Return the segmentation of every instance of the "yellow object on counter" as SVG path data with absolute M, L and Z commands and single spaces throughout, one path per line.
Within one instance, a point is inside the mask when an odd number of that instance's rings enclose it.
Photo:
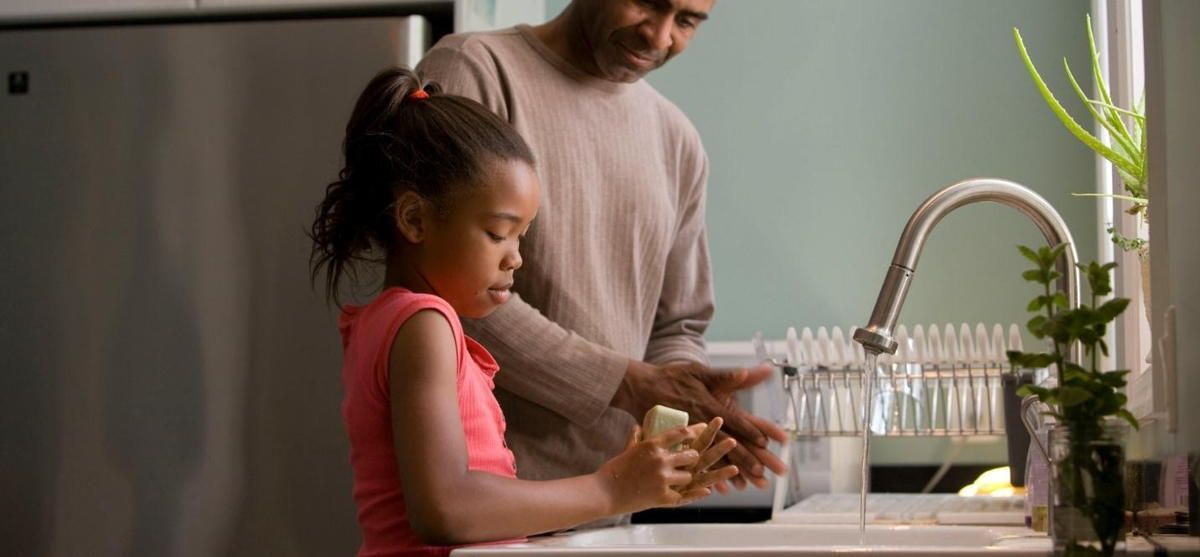
M 689 417 L 686 412 L 661 405 L 656 405 L 645 414 L 642 424 L 641 436 L 643 440 L 654 437 L 674 428 L 687 426 Z M 683 449 L 682 443 L 671 447 L 672 452 Z
M 958 494 L 962 496 L 1010 496 L 1019 495 L 1011 484 L 1010 477 L 1010 468 L 1006 466 L 988 470 L 983 473 L 972 483 L 959 490 Z

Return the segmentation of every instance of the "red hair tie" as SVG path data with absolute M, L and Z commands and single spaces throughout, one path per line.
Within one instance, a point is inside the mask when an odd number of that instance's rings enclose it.
M 410 100 L 424 100 L 429 98 L 428 94 L 424 89 L 419 89 L 409 94 L 407 98 Z

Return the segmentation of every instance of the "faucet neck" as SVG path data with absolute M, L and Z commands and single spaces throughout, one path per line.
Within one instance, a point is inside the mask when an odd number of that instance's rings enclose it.
M 923 247 L 932 231 L 945 215 L 962 206 L 983 201 L 992 201 L 1013 207 L 1030 218 L 1050 245 L 1067 244 L 1066 259 L 1058 261 L 1059 289 L 1066 293 L 1070 307 L 1075 308 L 1079 306 L 1077 254 L 1072 236 L 1061 216 L 1047 201 L 1031 189 L 1011 181 L 989 178 L 981 178 L 963 181 L 944 188 L 931 196 L 913 213 L 903 231 L 867 326 L 855 332 L 854 338 L 866 348 L 890 353 L 895 353 L 896 343 L 892 336 Z M 1080 355 L 1078 348 L 1072 350 L 1071 361 L 1079 361 Z

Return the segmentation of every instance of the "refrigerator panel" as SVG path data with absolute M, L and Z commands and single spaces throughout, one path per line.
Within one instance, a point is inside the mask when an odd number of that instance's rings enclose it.
M 0 352 L 7 356 L 0 382 L 9 403 L 0 406 L 0 434 L 7 444 L 0 468 L 7 508 L 0 520 L 0 536 L 14 555 L 108 556 L 311 555 L 351 554 L 358 546 L 347 447 L 340 416 L 340 342 L 335 328 L 336 312 L 309 283 L 307 230 L 326 185 L 337 177 L 341 137 L 356 96 L 375 73 L 387 65 L 413 64 L 427 46 L 427 26 L 420 17 L 51 29 L 0 32 L 0 70 L 10 78 L 0 97 L 0 247 L 6 261 L 0 268 Z

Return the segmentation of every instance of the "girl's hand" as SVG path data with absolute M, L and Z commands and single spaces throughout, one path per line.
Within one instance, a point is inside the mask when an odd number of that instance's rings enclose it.
M 634 426 L 623 452 L 601 466 L 596 473 L 610 497 L 611 514 L 620 514 L 634 512 L 657 506 L 679 505 L 687 496 L 680 491 L 694 482 L 690 469 L 700 461 L 700 452 L 690 448 L 677 452 L 671 452 L 669 448 L 677 444 L 695 439 L 695 430 L 681 427 L 670 430 L 656 437 L 638 442 L 640 428 Z
M 736 447 L 737 442 L 729 436 L 714 445 L 713 442 L 720 430 L 723 423 L 722 418 L 716 417 L 707 424 L 694 424 L 688 428 L 697 438 L 689 446 L 700 454 L 699 459 L 690 469 L 693 475 L 692 481 L 680 490 L 683 496 L 680 505 L 689 503 L 707 496 L 711 493 L 710 487 L 717 483 L 731 479 L 739 473 L 737 466 L 729 465 L 711 471 L 707 469 Z

